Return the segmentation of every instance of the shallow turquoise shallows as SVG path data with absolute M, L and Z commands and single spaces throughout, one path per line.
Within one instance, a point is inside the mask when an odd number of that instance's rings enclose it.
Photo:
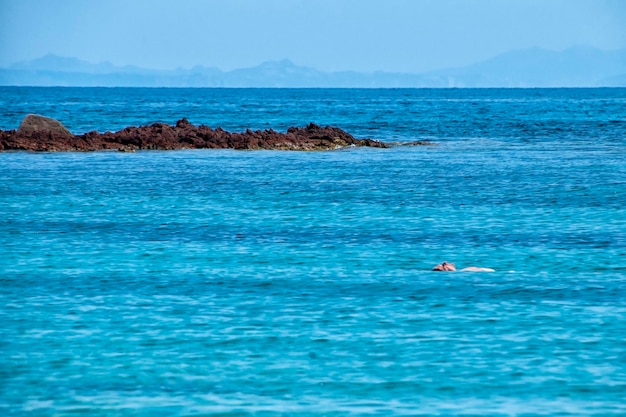
M 396 142 L 430 139 L 435 146 L 308 152 L 210 150 L 122 153 L 0 153 L 0 414 L 8 416 L 88 416 L 315 415 L 626 415 L 626 89 L 533 90 L 247 90 L 0 88 L 0 129 L 14 129 L 27 112 L 55 117 L 76 133 L 188 118 L 193 123 L 234 130 L 274 128 L 280 130 L 313 122 L 340 126 L 356 136 Z M 495 273 L 431 272 L 443 260 L 465 266 L 493 267 Z

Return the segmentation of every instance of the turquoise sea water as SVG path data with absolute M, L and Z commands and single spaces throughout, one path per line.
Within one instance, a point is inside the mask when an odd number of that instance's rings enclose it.
M 76 133 L 188 118 L 193 123 L 238 130 L 319 123 L 339 126 L 358 136 L 390 141 L 433 140 L 437 146 L 345 150 L 320 153 L 212 150 L 122 153 L 0 153 L 0 413 L 4 415 L 84 415 L 155 416 L 186 415 L 625 415 L 626 407 L 626 89 L 537 90 L 245 90 L 0 88 L 0 129 L 16 128 L 25 113 L 38 113 L 57 118 Z M 495 268 L 495 273 L 437 273 L 429 270 L 441 261 Z

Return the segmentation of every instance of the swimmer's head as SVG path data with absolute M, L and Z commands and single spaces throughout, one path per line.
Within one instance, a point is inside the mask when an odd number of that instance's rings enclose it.
M 456 271 L 456 269 L 455 265 L 451 263 L 448 263 L 445 261 L 440 264 L 435 266 L 433 269 L 433 271 Z

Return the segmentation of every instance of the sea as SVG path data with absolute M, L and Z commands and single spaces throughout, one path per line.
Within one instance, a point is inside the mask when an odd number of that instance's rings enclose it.
M 431 146 L 395 146 L 388 149 L 352 148 L 323 152 L 206 150 L 63 153 L 0 152 L 0 414 L 4 416 L 499 416 L 626 416 L 626 89 L 234 89 L 46 88 L 0 87 L 0 130 L 16 129 L 24 116 L 33 113 L 58 119 L 75 134 L 187 119 L 192 123 L 233 131 L 286 128 L 314 123 L 339 127 L 358 137 L 390 142 L 431 141 Z M 441 262 L 491 268 L 496 272 L 433 272 L 432 267 Z

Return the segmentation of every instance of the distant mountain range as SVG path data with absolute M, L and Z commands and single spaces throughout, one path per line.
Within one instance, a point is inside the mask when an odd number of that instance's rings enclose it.
M 0 70 L 0 86 L 58 86 L 197 87 L 301 87 L 381 88 L 424 87 L 438 88 L 453 87 L 573 87 L 626 86 L 626 49 L 608 51 L 578 46 L 562 51 L 553 51 L 537 48 L 509 52 L 470 66 L 433 71 L 419 74 L 382 72 L 367 73 L 350 71 L 340 72 L 326 72 L 307 67 L 296 65 L 288 60 L 267 62 L 255 67 L 226 71 L 211 67 L 198 66 L 190 69 L 154 70 L 131 66 L 115 66 L 110 63 L 93 64 L 79 59 L 48 55 L 31 61 L 21 62 Z

